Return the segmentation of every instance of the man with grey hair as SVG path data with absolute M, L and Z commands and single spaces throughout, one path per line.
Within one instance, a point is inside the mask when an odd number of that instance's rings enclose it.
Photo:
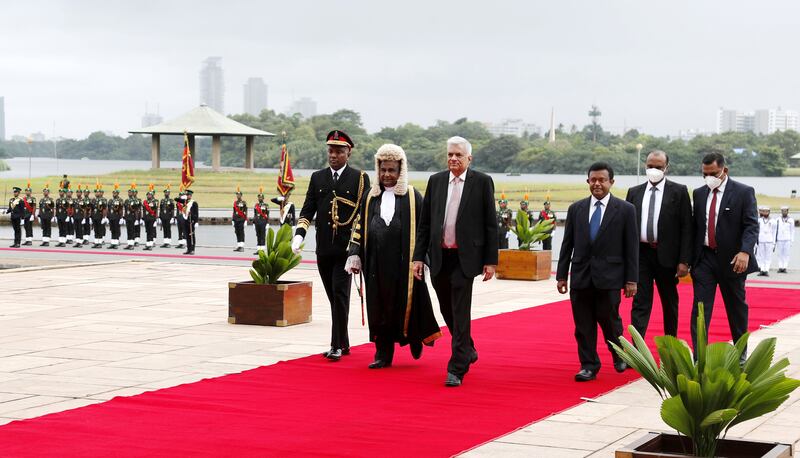
M 440 304 L 440 309 L 452 336 L 452 353 L 448 364 L 445 385 L 452 387 L 460 386 L 471 364 L 477 361 L 478 355 L 471 337 L 471 299 L 474 276 L 482 275 L 485 282 L 494 276 L 498 258 L 498 244 L 493 180 L 488 175 L 468 169 L 472 158 L 472 148 L 470 143 L 462 137 L 453 137 L 447 140 L 447 162 L 449 170 L 434 174 L 429 178 L 421 212 L 414 255 L 414 276 L 421 281 L 424 274 L 424 262 L 428 262 L 433 285 Z

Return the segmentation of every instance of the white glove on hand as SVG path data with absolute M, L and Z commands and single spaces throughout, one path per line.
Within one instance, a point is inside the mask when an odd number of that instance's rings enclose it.
M 346 273 L 353 274 L 358 274 L 362 268 L 360 257 L 356 255 L 348 256 L 344 269 Z
M 87 222 L 86 218 L 85 218 L 81 219 L 80 225 L 81 224 L 86 224 L 86 220 Z
M 156 220 L 156 226 L 160 226 L 161 224 L 161 219 L 159 218 L 157 219 Z
M 54 215 L 51 219 L 51 222 L 57 222 L 57 219 Z
M 29 219 L 30 221 L 34 221 L 35 217 L 33 214 L 32 214 Z
M 176 224 L 176 219 L 173 217 L 170 221 L 170 225 Z
M 304 240 L 303 236 L 299 235 L 295 235 L 292 242 L 292 250 L 295 254 L 299 254 L 301 251 L 301 246 Z
M 120 218 L 119 220 L 119 224 L 122 225 L 124 225 L 125 224 L 124 219 L 125 218 Z
M 248 222 L 246 219 L 244 222 L 244 223 L 245 228 L 248 224 Z
M 232 220 L 231 222 L 231 226 L 235 226 L 235 221 Z
M 196 230 L 199 226 L 199 223 L 194 223 L 194 227 Z
M 109 223 L 109 221 L 107 217 L 105 217 L 101 220 L 101 224 L 104 225 Z
M 135 220 L 134 222 L 134 226 L 138 226 L 139 224 L 139 220 Z

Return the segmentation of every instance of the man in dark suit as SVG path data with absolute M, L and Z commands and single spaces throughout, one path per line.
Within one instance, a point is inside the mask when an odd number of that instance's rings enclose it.
M 620 290 L 624 289 L 626 298 L 635 295 L 637 288 L 639 259 L 636 211 L 633 205 L 609 194 L 615 179 L 613 169 L 606 163 L 599 162 L 590 165 L 587 182 L 592 196 L 569 205 L 557 271 L 557 290 L 564 295 L 569 289 L 581 370 L 575 375 L 575 381 L 582 382 L 594 380 L 601 364 L 597 350 L 597 325 L 601 328 L 605 341 L 617 343 L 622 331 L 621 321 L 619 317 Z M 623 372 L 627 367 L 608 344 L 609 349 L 614 359 L 614 367 L 617 372 Z M 571 270 L 570 288 L 566 282 Z
M 446 386 L 460 386 L 471 364 L 479 359 L 470 333 L 473 278 L 482 273 L 485 282 L 494 276 L 498 258 L 498 244 L 493 180 L 488 175 L 468 169 L 472 159 L 470 142 L 461 137 L 452 137 L 447 142 L 448 171 L 436 173 L 428 181 L 418 228 L 413 260 L 415 278 L 422 280 L 424 273 L 424 262 L 429 265 L 432 282 L 440 304 L 440 309 L 452 336 L 452 351 L 447 370 Z
M 702 158 L 702 171 L 706 185 L 694 190 L 693 196 L 694 212 L 694 256 L 691 273 L 694 287 L 694 303 L 692 312 L 691 331 L 693 343 L 696 347 L 696 322 L 699 302 L 703 303 L 707 329 L 711 321 L 717 284 L 720 290 L 726 310 L 732 338 L 735 343 L 747 331 L 748 319 L 748 308 L 745 295 L 745 281 L 748 274 L 759 270 L 754 254 L 759 230 L 756 199 L 753 188 L 730 179 L 723 154 L 711 151 Z
M 646 161 L 646 173 L 648 182 L 629 189 L 625 200 L 636 206 L 639 240 L 639 281 L 631 312 L 631 323 L 644 338 L 648 326 L 652 308 L 654 292 L 653 283 L 655 282 L 662 305 L 665 335 L 677 336 L 678 323 L 678 295 L 677 284 L 679 278 L 688 275 L 692 251 L 692 232 L 693 228 L 692 213 L 687 187 L 666 179 L 665 175 L 669 167 L 669 156 L 664 152 L 656 149 L 648 154 Z
M 332 361 L 338 361 L 342 356 L 350 353 L 348 322 L 350 303 L 351 275 L 344 270 L 348 254 L 347 250 L 353 224 L 362 205 L 363 198 L 370 187 L 369 178 L 365 173 L 347 165 L 354 143 L 344 131 L 334 130 L 327 135 L 328 160 L 329 166 L 312 174 L 304 203 L 301 211 L 292 245 L 294 252 L 299 253 L 311 220 L 315 219 L 317 266 L 327 295 L 331 305 L 332 321 L 331 348 L 322 355 Z

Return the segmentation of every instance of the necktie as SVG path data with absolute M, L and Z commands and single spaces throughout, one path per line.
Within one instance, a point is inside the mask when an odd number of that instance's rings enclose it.
M 456 222 L 460 201 L 461 193 L 460 178 L 456 177 L 453 181 L 453 185 L 450 200 L 448 204 L 445 220 L 444 235 L 444 245 L 448 248 L 453 248 L 457 246 L 456 239 Z
M 338 178 L 339 178 L 338 172 L 335 171 L 333 174 L 333 183 L 335 187 L 338 182 Z
M 656 197 L 656 192 L 659 189 L 653 186 L 651 189 L 651 194 L 649 202 L 648 214 L 647 218 L 646 233 L 647 241 L 651 243 L 655 241 L 654 228 L 654 220 Z
M 710 206 L 708 220 L 708 244 L 709 248 L 713 249 L 717 248 L 715 229 L 716 221 L 716 205 L 717 199 L 718 189 L 714 189 L 712 199 Z
M 602 209 L 603 203 L 599 201 L 595 203 L 595 209 L 590 220 L 590 238 L 593 243 L 599 231 L 601 223 Z

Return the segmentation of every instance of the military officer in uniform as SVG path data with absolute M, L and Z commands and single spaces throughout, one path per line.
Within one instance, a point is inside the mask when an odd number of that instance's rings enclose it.
M 181 249 L 186 245 L 185 222 L 184 214 L 185 200 L 185 191 L 181 189 L 177 198 L 175 199 L 176 203 L 176 213 L 175 220 L 176 218 L 177 239 L 176 249 Z
M 551 204 L 549 200 L 544 201 L 544 208 L 539 212 L 538 221 L 552 220 L 556 221 L 556 215 L 551 209 Z M 548 232 L 551 236 L 542 241 L 542 250 L 552 250 L 552 234 L 555 229 L 555 222 Z
M 12 245 L 9 246 L 12 248 L 19 248 L 21 240 L 21 230 L 20 226 L 25 213 L 25 205 L 22 198 L 20 196 L 21 188 L 15 186 L 13 189 L 13 197 L 10 199 L 8 209 L 4 212 L 10 214 L 11 223 L 14 233 L 14 241 Z
M 101 185 L 98 183 L 95 190 L 95 197 L 91 202 L 91 218 L 94 231 L 94 243 L 92 248 L 102 248 L 106 230 L 105 226 L 108 222 L 108 200 L 103 196 L 104 192 Z
M 91 242 L 89 241 L 92 231 L 92 220 L 93 204 L 90 193 L 89 186 L 88 185 L 84 186 L 82 205 L 84 217 L 83 222 L 83 244 L 87 245 Z
M 520 201 L 520 207 L 519 211 L 523 212 L 528 215 L 529 219 L 529 222 L 532 226 L 534 220 L 533 216 L 533 212 L 529 208 L 529 196 L 527 193 L 523 196 L 523 200 Z
M 58 227 L 58 242 L 56 247 L 62 247 L 66 246 L 66 241 L 68 236 L 67 223 L 68 214 L 67 213 L 67 206 L 66 189 L 62 188 L 59 191 L 59 196 L 55 203 L 55 214 Z
M 272 202 L 279 206 L 278 213 L 279 225 L 288 224 L 293 227 L 296 222 L 296 217 L 295 206 L 289 199 L 291 192 L 286 194 L 286 196 L 278 196 L 271 199 Z
M 196 230 L 199 225 L 199 209 L 198 205 L 193 198 L 193 191 L 190 189 L 186 189 L 180 199 L 183 201 L 183 209 L 182 209 L 184 224 L 184 232 L 186 239 L 186 250 L 185 255 L 193 255 L 195 251 L 196 237 Z
M 137 201 L 139 205 L 139 219 L 135 222 L 134 227 L 134 246 L 138 246 L 141 240 L 141 235 L 142 229 L 144 225 L 143 216 L 142 200 L 138 198 L 138 189 L 134 188 L 133 194 Z
M 510 227 L 513 221 L 512 211 L 508 207 L 508 201 L 505 194 L 502 192 L 498 203 L 499 209 L 497 213 L 498 239 L 498 245 L 499 249 L 508 249 L 509 247 L 508 235 Z
M 169 248 L 171 245 L 171 226 L 175 220 L 175 203 L 170 196 L 170 187 L 169 183 L 163 191 L 164 198 L 159 201 L 159 221 L 162 228 L 163 239 L 162 248 Z
M 55 201 L 49 195 L 50 192 L 48 184 L 44 186 L 42 199 L 39 202 L 39 215 L 40 225 L 42 229 L 42 242 L 40 246 L 49 246 L 49 244 L 52 232 L 52 223 L 55 219 L 54 213 L 55 209 Z
M 159 218 L 158 209 L 158 200 L 155 199 L 154 194 L 154 185 L 150 184 L 149 190 L 146 194 L 146 199 L 142 201 L 143 217 L 146 241 L 144 251 L 150 251 L 153 249 L 156 236 L 156 222 Z
M 242 193 L 237 185 L 236 195 L 236 199 L 233 203 L 232 222 L 233 228 L 234 226 L 237 243 L 237 247 L 232 251 L 240 252 L 244 251 L 244 247 L 245 237 L 244 228 L 247 224 L 247 203 L 242 198 Z
M 36 210 L 36 198 L 32 196 L 32 189 L 29 182 L 28 182 L 23 199 L 24 212 L 23 221 L 25 232 L 25 242 L 21 244 L 24 245 L 31 246 L 33 239 L 33 222 L 35 218 Z
M 795 220 L 789 216 L 789 206 L 781 206 L 781 216 L 776 219 L 777 227 L 776 247 L 778 256 L 778 273 L 787 273 L 791 250 L 791 247 L 794 241 L 795 229 Z
M 80 232 L 76 232 L 76 227 L 75 220 L 78 218 L 76 200 L 73 195 L 73 192 L 71 188 L 66 188 L 67 218 L 67 237 L 66 244 L 73 244 L 76 236 Z
M 363 172 L 347 165 L 354 143 L 344 131 L 334 130 L 327 135 L 328 167 L 317 171 L 312 174 L 304 203 L 301 211 L 292 245 L 294 252 L 299 253 L 311 221 L 316 218 L 316 243 L 317 265 L 325 290 L 331 305 L 332 323 L 331 348 L 322 355 L 334 362 L 351 351 L 347 329 L 350 299 L 351 275 L 344 270 L 347 258 L 347 249 L 352 227 L 362 205 L 363 197 L 370 188 L 369 177 Z
M 133 250 L 135 247 L 136 231 L 136 227 L 138 227 L 141 216 L 141 201 L 136 196 L 136 185 L 133 183 L 128 191 L 128 197 L 124 202 L 124 207 L 126 230 L 127 243 L 126 250 Z
M 124 222 L 123 218 L 124 214 L 124 201 L 119 196 L 119 184 L 115 183 L 112 193 L 112 198 L 108 200 L 107 209 L 111 239 L 109 249 L 117 249 L 119 245 L 119 241 L 121 234 L 121 226 Z
M 258 201 L 253 208 L 253 226 L 254 224 L 257 240 L 257 249 L 255 253 L 257 255 L 259 250 L 264 250 L 265 248 L 266 235 L 268 223 L 269 210 L 268 205 L 264 200 L 263 187 L 260 187 L 257 197 Z

